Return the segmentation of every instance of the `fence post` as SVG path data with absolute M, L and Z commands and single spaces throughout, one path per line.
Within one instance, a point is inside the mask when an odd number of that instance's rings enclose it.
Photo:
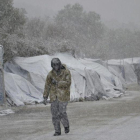
M 3 46 L 0 45 L 0 105 L 4 105 L 5 101 L 5 89 L 4 78 L 3 65 L 3 55 L 4 53 Z

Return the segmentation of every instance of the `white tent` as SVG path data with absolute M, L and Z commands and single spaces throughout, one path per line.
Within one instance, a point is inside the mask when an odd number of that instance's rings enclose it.
M 124 61 L 130 64 L 134 67 L 134 71 L 137 77 L 137 82 L 140 86 L 140 57 L 133 57 L 135 58 L 130 58 L 124 59 Z
M 124 59 L 124 61 L 130 64 L 140 64 L 140 57 L 135 57 L 133 58 L 128 58 Z
M 19 105 L 18 101 L 23 102 L 20 104 L 28 103 L 26 102 L 31 103 L 32 101 L 36 101 L 41 102 L 42 100 L 42 95 L 44 90 L 45 80 L 48 73 L 52 68 L 51 67 L 51 62 L 52 58 L 54 58 L 59 57 L 62 62 L 62 63 L 66 64 L 71 73 L 72 77 L 71 94 L 71 101 L 74 101 L 82 97 L 82 98 L 89 97 L 92 95 L 97 96 L 100 98 L 102 97 L 106 98 L 110 98 L 117 97 L 121 95 L 123 90 L 122 85 L 119 79 L 107 70 L 106 68 L 99 64 L 88 60 L 79 60 L 75 58 L 69 54 L 65 53 L 61 54 L 62 53 L 59 53 L 52 56 L 46 55 L 37 56 L 33 57 L 18 57 L 14 58 L 12 62 L 10 63 L 5 64 L 5 75 L 6 91 L 8 92 L 8 96 L 12 97 L 11 99 L 16 103 L 14 104 Z M 17 100 L 14 100 L 14 94 Z M 13 85 L 10 85 L 12 81 Z M 30 99 L 33 98 L 33 100 Z
M 82 59 L 78 60 L 93 71 L 96 71 L 97 72 L 99 76 L 103 87 L 106 92 L 106 95 L 109 97 L 116 97 L 120 95 L 120 91 L 124 92 L 123 91 L 123 86 L 121 80 L 116 76 L 111 73 L 108 69 L 101 65 L 97 63 Z
M 22 77 L 18 75 L 10 73 L 4 72 L 5 83 L 6 93 L 7 95 L 12 101 L 16 106 L 18 106 L 26 104 L 34 104 L 36 102 L 40 103 L 41 101 L 42 103 L 43 99 L 42 93 L 37 90 L 32 84 Z
M 112 68 L 117 72 L 119 73 L 119 77 L 125 78 L 124 79 L 127 85 L 128 84 L 137 83 L 137 75 L 136 77 L 134 66 L 129 63 L 127 62 L 129 61 L 121 60 L 117 60 L 114 59 L 106 61 L 108 69 L 112 71 L 111 68 Z

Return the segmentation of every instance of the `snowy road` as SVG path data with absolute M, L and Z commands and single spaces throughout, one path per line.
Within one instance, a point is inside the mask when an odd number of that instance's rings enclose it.
M 7 116 L 0 117 L 0 140 L 58 140 L 72 140 L 76 139 L 85 140 L 130 140 L 140 140 L 140 92 L 127 92 L 127 94 L 120 98 L 114 99 L 107 101 L 101 100 L 103 101 L 89 102 L 83 102 L 69 103 L 67 112 L 69 117 L 70 122 L 71 130 L 69 134 L 65 135 L 62 127 L 62 135 L 57 137 L 53 136 L 54 131 L 51 120 L 50 106 L 39 105 L 35 106 L 28 106 L 24 107 L 16 108 L 16 113 L 11 115 Z

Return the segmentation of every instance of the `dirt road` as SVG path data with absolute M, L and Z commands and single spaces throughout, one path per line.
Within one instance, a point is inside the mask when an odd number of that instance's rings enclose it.
M 54 131 L 51 119 L 50 105 L 45 106 L 43 105 L 36 105 L 13 108 L 11 108 L 17 112 L 11 115 L 5 116 L 0 117 L 0 140 L 55 140 L 72 140 L 76 139 L 85 140 L 130 140 L 140 140 L 140 91 L 128 91 L 123 97 L 109 100 L 108 101 L 104 100 L 91 102 L 81 102 L 69 103 L 67 110 L 70 122 L 70 133 L 66 135 L 62 126 L 62 135 L 57 137 L 53 136 Z

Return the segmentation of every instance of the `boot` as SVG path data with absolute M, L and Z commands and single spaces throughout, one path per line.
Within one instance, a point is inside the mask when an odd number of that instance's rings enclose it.
M 70 129 L 69 131 L 69 127 L 65 127 L 65 133 L 69 133 Z
M 55 131 L 54 136 L 58 136 L 61 135 L 61 132 L 56 132 Z

